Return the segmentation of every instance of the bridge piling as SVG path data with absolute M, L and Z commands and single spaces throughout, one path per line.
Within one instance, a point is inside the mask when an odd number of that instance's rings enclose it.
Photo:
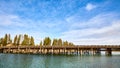
M 111 48 L 107 48 L 106 51 L 106 55 L 111 56 L 109 55 L 113 55 L 112 54 Z

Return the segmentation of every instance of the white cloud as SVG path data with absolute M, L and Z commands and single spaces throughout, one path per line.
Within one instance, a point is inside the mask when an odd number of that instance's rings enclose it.
M 105 35 L 103 36 L 111 36 L 116 35 L 120 35 L 120 28 L 119 30 L 120 24 L 120 20 L 118 21 L 113 22 L 113 24 L 112 25 L 100 28 L 93 28 L 95 27 L 91 28 L 81 29 L 73 30 L 66 32 L 63 33 L 63 37 L 65 34 L 65 38 L 66 37 L 72 36 L 71 37 L 73 36 L 74 37 L 82 37 L 80 38 L 92 35 L 99 35 L 99 36 L 103 34 Z
M 114 14 L 110 13 L 106 14 L 100 14 L 92 18 L 87 21 L 84 21 L 81 25 L 81 22 L 79 23 L 72 24 L 72 29 L 70 29 L 70 30 L 63 33 L 62 32 L 62 36 L 61 36 L 63 39 L 71 41 L 75 43 L 76 44 L 120 44 L 120 21 L 118 17 Z M 86 28 L 81 28 L 81 27 L 85 27 Z M 97 27 L 100 26 L 102 27 Z M 79 29 L 74 29 L 77 28 Z M 106 24 L 108 25 L 105 25 Z
M 0 15 L 0 25 L 3 26 L 24 26 L 24 24 L 22 24 L 22 21 L 19 16 L 15 15 Z
M 103 26 L 101 27 L 103 27 L 107 25 L 109 25 L 113 23 L 111 22 L 118 20 L 118 16 L 120 15 L 113 13 L 103 13 L 99 14 L 85 21 L 80 22 L 82 21 L 78 21 L 72 24 L 71 29 L 80 28 L 84 28 L 86 27 L 89 28 L 87 27 L 91 28 L 89 27 L 96 28 Z M 69 22 L 74 19 L 75 18 L 77 18 L 73 16 L 73 19 L 72 18 Z M 108 23 L 109 23 L 110 24 L 108 24 Z
M 38 39 L 43 38 L 47 36 L 54 37 L 54 34 L 56 37 L 55 32 L 59 32 L 60 30 L 60 28 L 55 28 L 57 27 L 62 23 L 60 22 L 55 23 L 53 22 L 57 22 L 52 20 L 48 21 L 49 20 L 43 21 L 39 20 L 37 21 L 28 19 L 24 19 L 17 15 L 9 14 L 3 14 L 5 15 L 0 14 L 0 26 L 3 26 L 1 27 L 0 28 L 0 37 L 4 37 L 5 34 L 8 33 L 12 35 L 14 37 L 15 35 L 22 34 L 28 34 L 35 37 L 35 42 L 39 43 L 41 41 Z
M 85 8 L 88 12 L 89 11 L 95 8 L 96 8 L 96 6 L 90 3 L 88 3 Z
M 119 30 L 120 24 L 120 20 L 118 24 L 115 23 L 110 26 L 105 27 L 100 29 L 95 28 L 91 28 L 78 30 L 74 30 L 63 33 L 63 34 L 62 38 L 66 40 L 69 39 L 67 40 L 72 41 L 76 44 L 120 44 L 120 36 L 119 38 L 120 34 L 120 28 Z

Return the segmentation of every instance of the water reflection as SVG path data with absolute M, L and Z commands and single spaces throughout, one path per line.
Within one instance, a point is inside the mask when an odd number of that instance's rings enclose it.
M 18 54 L 0 54 L 0 68 L 120 68 L 120 58 L 119 58 L 120 56 L 115 55 L 117 56 L 80 56 L 72 55 L 74 56 L 62 55 L 34 55 Z

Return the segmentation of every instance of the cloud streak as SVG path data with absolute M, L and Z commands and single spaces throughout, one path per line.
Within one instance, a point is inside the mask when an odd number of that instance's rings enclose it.
M 73 29 L 77 28 L 75 29 L 80 28 L 88 28 L 92 27 L 93 28 L 97 28 L 104 27 L 113 23 L 113 21 L 119 20 L 118 19 L 120 15 L 119 14 L 111 13 L 101 13 L 97 15 L 92 17 L 92 18 L 89 19 L 84 21 L 78 21 L 73 24 L 72 23 L 71 29 Z M 70 20 L 72 20 L 77 17 L 75 16 L 72 17 L 74 18 Z
M 63 32 L 61 37 L 66 40 L 67 39 L 69 39 L 69 41 L 74 41 L 74 43 L 79 44 L 120 44 L 120 36 L 119 38 L 120 34 L 120 28 L 119 30 L 120 25 L 120 21 L 115 14 L 111 13 L 107 13 L 109 14 L 99 14 L 96 16 L 92 18 L 87 21 L 83 21 L 85 22 L 81 24 L 82 23 L 78 23 L 72 24 L 71 28 L 72 26 L 71 30 L 67 31 L 68 32 Z M 109 25 L 104 25 L 104 24 L 108 24 Z M 86 28 L 83 28 L 84 27 Z

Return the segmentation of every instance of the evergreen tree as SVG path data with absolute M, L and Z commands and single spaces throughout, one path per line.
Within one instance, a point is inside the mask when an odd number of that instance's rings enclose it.
M 13 44 L 16 45 L 17 45 L 17 34 L 14 38 L 14 40 Z
M 73 46 L 74 44 L 70 42 L 69 41 L 69 46 Z
M 22 42 L 22 45 L 29 45 L 30 43 L 30 37 L 29 39 L 28 34 L 27 36 L 25 33 L 24 38 Z
M 26 40 L 26 45 L 30 45 L 30 39 L 28 35 L 26 35 L 25 42 Z
M 61 46 L 62 46 L 62 40 L 60 39 L 58 39 L 58 45 Z
M 44 41 L 43 45 L 47 46 L 51 45 L 51 39 L 48 37 L 47 36 L 44 40 Z
M 7 41 L 8 37 L 6 33 L 5 36 L 3 40 L 3 46 L 6 46 L 7 45 Z
M 3 44 L 3 38 L 0 38 L 0 46 L 4 45 Z
M 2 43 L 2 39 L 0 37 L 0 46 Z
M 1 38 L 1 44 L 3 47 L 4 39 L 4 38 Z
M 52 47 L 53 46 L 57 46 L 58 44 L 58 40 L 57 39 L 53 39 Z
M 21 35 L 19 35 L 19 37 L 17 39 L 17 45 L 20 45 Z
M 8 36 L 8 44 L 11 44 L 12 42 L 10 34 Z
M 68 41 L 64 41 L 63 44 L 64 46 L 68 46 L 68 44 L 69 46 Z
M 30 41 L 30 45 L 36 45 L 34 43 L 34 39 L 31 35 Z
M 41 47 L 43 45 L 41 40 L 40 45 Z
M 24 35 L 21 45 L 25 45 L 26 44 L 25 39 L 25 35 Z

